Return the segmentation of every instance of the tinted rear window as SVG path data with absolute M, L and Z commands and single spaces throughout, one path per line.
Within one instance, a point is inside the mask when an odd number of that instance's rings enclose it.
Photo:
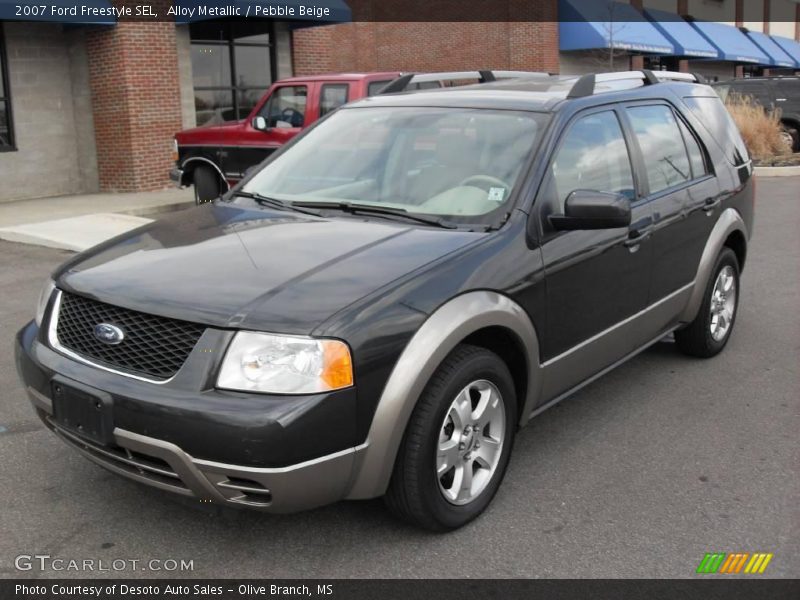
M 748 151 L 736 125 L 719 97 L 714 95 L 713 97 L 685 97 L 684 101 L 694 115 L 711 135 L 723 151 L 730 162 L 737 166 L 747 163 L 749 159 Z
M 775 84 L 777 89 L 777 92 L 781 94 L 789 94 L 793 100 L 800 100 L 800 79 L 787 79 L 783 80 L 776 80 Z

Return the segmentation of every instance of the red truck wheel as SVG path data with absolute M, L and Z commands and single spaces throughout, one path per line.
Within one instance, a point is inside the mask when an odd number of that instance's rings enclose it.
M 218 177 L 211 168 L 203 166 L 199 166 L 194 169 L 193 173 L 194 195 L 196 204 L 200 204 L 208 202 L 217 198 L 221 195 L 221 189 L 220 182 Z

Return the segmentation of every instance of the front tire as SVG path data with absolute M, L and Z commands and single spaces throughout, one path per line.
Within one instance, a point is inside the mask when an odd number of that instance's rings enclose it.
M 221 186 L 218 175 L 209 167 L 205 166 L 199 166 L 194 169 L 193 173 L 194 195 L 196 204 L 201 204 L 212 201 L 221 195 Z
M 482 348 L 464 344 L 459 346 L 448 356 L 429 381 L 411 416 L 398 454 L 389 488 L 385 500 L 390 510 L 400 518 L 418 526 L 434 531 L 446 531 L 461 527 L 481 514 L 490 502 L 500 485 L 510 457 L 516 427 L 517 401 L 512 377 L 505 363 L 495 354 Z
M 715 356 L 724 348 L 730 337 L 735 321 L 738 308 L 739 290 L 739 264 L 735 252 L 726 246 L 720 253 L 707 286 L 698 315 L 686 328 L 675 332 L 675 339 L 677 346 L 684 354 L 704 358 Z

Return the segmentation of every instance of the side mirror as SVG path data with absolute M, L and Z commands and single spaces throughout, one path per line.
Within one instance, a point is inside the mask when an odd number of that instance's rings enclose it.
M 549 215 L 549 219 L 553 227 L 557 230 L 585 230 L 629 227 L 631 220 L 630 200 L 625 196 L 620 194 L 588 190 L 575 190 L 569 194 L 565 202 L 565 215 Z
M 261 131 L 266 131 L 268 128 L 266 119 L 262 116 L 257 116 L 252 119 L 252 125 L 254 129 Z

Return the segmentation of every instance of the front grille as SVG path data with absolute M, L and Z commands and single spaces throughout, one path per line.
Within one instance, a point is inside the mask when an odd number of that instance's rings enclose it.
M 138 312 L 67 293 L 63 291 L 56 330 L 59 345 L 86 357 L 118 369 L 160 380 L 169 379 L 180 369 L 205 329 L 202 325 Z M 113 324 L 124 331 L 124 340 L 116 345 L 109 345 L 95 337 L 95 327 L 101 323 Z

